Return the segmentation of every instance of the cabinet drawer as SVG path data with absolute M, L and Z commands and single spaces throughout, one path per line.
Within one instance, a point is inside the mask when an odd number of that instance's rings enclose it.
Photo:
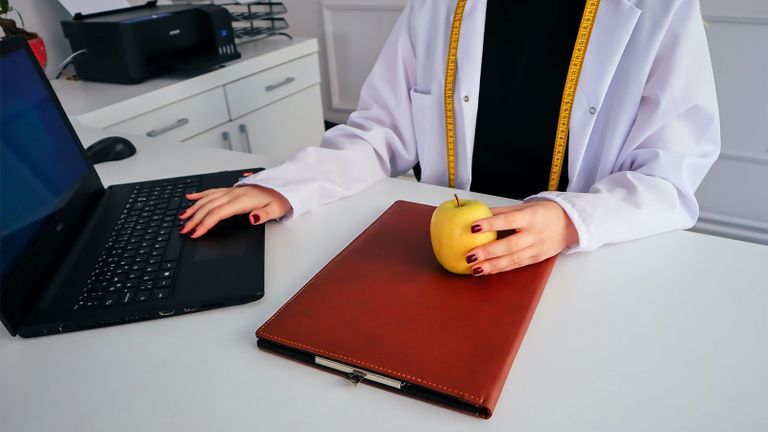
M 310 87 L 240 118 L 233 120 L 233 124 L 237 125 L 238 137 L 246 141 L 245 148 L 250 148 L 253 153 L 283 160 L 287 159 L 296 152 L 306 147 L 319 145 L 322 139 L 324 128 L 321 97 L 319 85 L 314 85 Z M 237 144 L 234 144 L 235 151 L 239 149 Z
M 317 54 L 312 54 L 241 79 L 228 84 L 224 86 L 229 107 L 230 117 L 234 119 L 253 111 L 272 102 L 276 101 L 298 91 L 320 82 Z
M 225 96 L 223 88 L 219 87 L 190 97 L 130 119 L 106 128 L 113 131 L 156 137 L 161 137 L 165 140 L 180 141 L 224 123 L 229 120 Z
M 220 126 L 184 141 L 184 143 L 191 145 L 214 147 L 227 150 L 242 152 L 248 152 L 246 137 L 246 131 L 242 131 L 238 124 L 231 122 Z

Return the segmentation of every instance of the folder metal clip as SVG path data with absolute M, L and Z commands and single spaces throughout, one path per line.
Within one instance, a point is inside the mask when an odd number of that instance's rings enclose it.
M 366 373 L 363 372 L 356 369 L 355 369 L 350 372 L 346 375 L 346 380 L 350 382 L 354 385 L 356 386 L 366 377 Z

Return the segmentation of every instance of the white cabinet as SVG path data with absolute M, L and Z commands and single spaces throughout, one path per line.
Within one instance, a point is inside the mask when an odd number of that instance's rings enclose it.
M 208 146 L 243 152 L 250 152 L 268 156 L 282 161 L 306 146 L 319 145 L 324 128 L 321 113 L 312 107 L 321 105 L 321 96 L 319 84 L 310 87 L 233 120 L 227 123 L 184 141 L 186 144 Z
M 321 105 L 321 95 L 319 85 L 315 85 L 278 101 L 233 121 L 238 127 L 239 132 L 246 128 L 252 152 L 282 160 L 286 159 L 303 148 L 320 144 L 324 129 L 321 113 L 307 108 Z
M 702 0 L 702 6 L 717 87 L 721 122 L 722 150 L 719 158 L 696 193 L 701 209 L 700 218 L 694 230 L 744 240 L 768 244 L 768 121 L 768 19 L 768 9 L 765 0 L 733 0 L 726 2 L 718 0 Z
M 132 134 L 138 134 L 154 138 L 159 137 L 165 140 L 179 141 L 193 136 L 211 128 L 229 121 L 226 100 L 223 89 L 219 87 L 179 101 L 108 127 L 107 130 Z
M 235 151 L 252 152 L 283 159 L 304 147 L 319 144 L 324 130 L 317 39 L 296 38 L 292 41 L 282 38 L 271 38 L 238 46 L 243 58 L 206 73 L 184 78 L 174 76 L 160 77 L 132 86 L 78 81 L 53 80 L 52 84 L 68 115 L 75 117 L 85 126 L 128 134 L 155 137 L 163 141 L 182 141 L 190 145 L 212 146 Z
M 198 146 L 206 146 L 235 151 L 247 151 L 247 148 L 238 135 L 237 126 L 234 122 L 227 122 L 227 123 L 183 141 L 187 144 Z
M 236 118 L 246 114 L 258 108 L 288 96 L 300 90 L 319 83 L 318 55 L 313 54 L 275 67 L 233 82 L 224 86 L 231 117 Z

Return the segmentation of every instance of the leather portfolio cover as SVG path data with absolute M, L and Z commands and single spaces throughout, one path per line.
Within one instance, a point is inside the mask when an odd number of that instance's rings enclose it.
M 345 374 L 353 382 L 360 381 L 432 401 L 485 418 L 491 417 L 509 371 L 555 261 L 554 257 L 537 264 L 501 274 L 479 277 L 450 274 L 439 265 L 432 252 L 429 225 L 435 207 L 398 200 L 317 274 L 263 325 L 256 332 L 261 347 Z

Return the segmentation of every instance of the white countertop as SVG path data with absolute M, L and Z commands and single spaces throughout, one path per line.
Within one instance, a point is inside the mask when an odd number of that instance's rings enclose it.
M 156 107 L 148 106 L 156 102 L 160 107 L 169 100 L 174 100 L 178 95 L 190 92 L 199 93 L 243 76 L 239 69 L 246 67 L 249 73 L 255 73 L 299 56 L 318 51 L 317 39 L 296 37 L 292 40 L 279 36 L 269 38 L 248 42 L 238 45 L 238 49 L 242 55 L 240 59 L 225 63 L 221 66 L 205 72 L 174 72 L 150 79 L 142 83 L 129 85 L 88 81 L 74 81 L 63 79 L 52 79 L 51 83 L 68 116 L 77 117 L 91 113 L 95 113 L 86 123 L 98 128 L 109 126 L 109 124 L 100 124 L 99 109 L 118 104 L 130 111 L 136 104 L 133 99 L 152 92 L 156 97 L 142 102 L 138 112 L 145 112 Z M 250 60 L 258 59 L 257 65 Z
M 445 188 L 387 178 L 360 194 L 314 210 L 288 223 L 268 223 L 266 233 L 266 296 L 255 303 L 173 318 L 27 340 L 0 334 L 0 431 L 197 431 L 354 430 L 377 431 L 413 430 L 468 431 L 768 431 L 768 247 L 687 232 L 674 232 L 559 259 L 516 359 L 493 417 L 487 421 L 364 385 L 354 387 L 338 377 L 256 349 L 255 330 L 299 288 L 394 201 L 399 199 L 434 204 L 444 201 L 453 193 Z M 133 138 L 140 152 L 130 159 L 98 166 L 105 184 L 270 164 L 258 156 Z M 463 192 L 495 205 L 511 201 Z M 101 132 L 83 131 L 85 143 L 94 140 Z

